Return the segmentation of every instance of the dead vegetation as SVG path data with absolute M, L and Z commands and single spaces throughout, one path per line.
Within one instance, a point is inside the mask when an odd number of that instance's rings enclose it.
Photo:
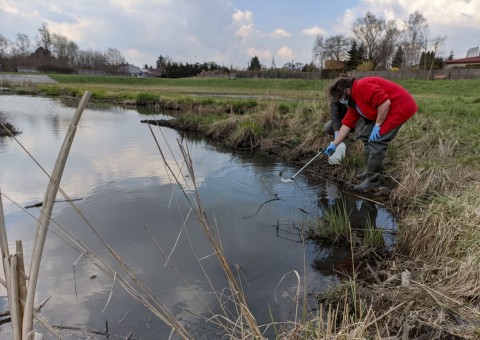
M 476 167 L 459 160 L 459 155 L 468 154 L 455 133 L 443 127 L 441 122 L 425 116 L 419 116 L 405 126 L 390 148 L 384 181 L 391 184 L 391 195 L 375 197 L 397 214 L 399 227 L 398 243 L 393 253 L 374 256 L 363 248 L 354 249 L 355 258 L 351 265 L 355 270 L 348 274 L 350 279 L 319 296 L 320 305 L 316 313 L 309 314 L 306 322 L 283 324 L 280 338 L 293 339 L 316 339 L 320 338 L 341 339 L 361 338 L 396 339 L 476 339 L 480 337 L 480 234 L 478 229 L 480 198 L 479 171 Z M 265 109 L 240 116 L 234 115 L 205 127 L 200 124 L 195 129 L 207 131 L 206 135 L 234 147 L 253 148 L 278 156 L 287 161 L 303 163 L 326 145 L 329 138 L 322 133 L 323 125 L 328 119 L 326 102 L 302 103 L 296 106 L 295 111 L 281 114 L 273 103 Z M 362 144 L 353 140 L 347 140 L 349 153 L 341 166 L 332 171 L 324 162 L 316 162 L 306 171 L 316 177 L 332 179 L 350 185 L 354 173 L 363 165 Z
M 476 339 L 478 335 L 478 320 L 480 320 L 480 311 L 471 304 L 470 300 L 471 296 L 460 296 L 452 293 L 444 282 L 450 278 L 448 268 L 440 265 L 433 267 L 420 261 L 402 261 L 397 259 L 383 263 L 374 270 L 367 264 L 360 265 L 358 275 L 361 279 L 356 281 L 356 299 L 364 305 L 375 311 L 376 321 L 373 328 L 365 327 L 364 338 L 419 339 Z M 351 281 L 336 286 L 330 291 L 318 295 L 319 301 L 325 305 L 352 305 L 354 297 Z M 355 310 L 351 308 L 343 312 L 355 317 Z M 364 323 L 369 321 L 364 319 L 357 322 Z M 388 315 L 379 320 L 379 316 Z
M 0 120 L 0 137 L 3 136 L 12 136 L 16 135 L 20 133 L 20 131 L 16 129 L 13 125 L 8 122 Z
M 393 144 L 386 175 L 394 185 L 392 194 L 382 198 L 382 202 L 396 212 L 399 219 L 398 243 L 394 252 L 382 257 L 374 256 L 364 248 L 352 249 L 352 272 L 344 273 L 349 278 L 318 296 L 319 305 L 300 319 L 283 322 L 274 322 L 266 327 L 275 327 L 279 339 L 351 339 L 355 338 L 386 339 L 480 339 L 480 234 L 478 224 L 480 217 L 480 189 L 478 168 L 460 163 L 456 157 L 462 150 L 462 144 L 455 135 L 442 132 L 441 123 L 421 116 L 405 126 Z M 280 157 L 285 161 L 302 163 L 325 146 L 329 138 L 322 133 L 323 125 L 328 118 L 326 99 L 317 102 L 299 103 L 293 111 L 282 112 L 274 101 L 264 108 L 238 114 L 214 112 L 200 111 L 193 106 L 194 114 L 179 116 L 171 125 L 182 130 L 196 131 L 232 147 L 257 149 Z M 261 336 L 262 332 L 249 311 L 245 301 L 238 295 L 242 290 L 234 281 L 235 277 L 226 269 L 230 284 L 229 293 L 219 296 L 220 306 L 223 298 L 233 302 L 235 313 L 225 311 L 227 317 L 215 315 L 208 321 L 217 323 L 230 338 L 236 339 Z M 323 162 L 313 163 L 307 172 L 348 184 L 353 173 L 362 164 L 361 145 L 352 140 L 347 142 L 350 152 L 343 165 L 332 170 Z M 211 232 L 202 212 L 200 197 L 196 197 L 191 205 L 207 234 Z M 184 148 L 184 158 L 188 165 L 188 152 Z M 224 267 L 228 267 L 220 255 L 219 259 Z M 194 172 L 190 168 L 190 177 L 194 180 Z M 177 180 L 180 187 L 185 179 Z

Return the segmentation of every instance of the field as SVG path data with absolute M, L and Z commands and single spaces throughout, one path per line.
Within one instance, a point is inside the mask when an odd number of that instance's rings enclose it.
M 367 197 L 395 212 L 398 219 L 399 233 L 395 252 L 387 254 L 370 249 L 352 249 L 352 260 L 356 269 L 350 278 L 319 299 L 326 305 L 342 307 L 335 312 L 325 309 L 336 329 L 319 327 L 323 322 L 321 314 L 297 326 L 295 334 L 284 335 L 293 338 L 303 336 L 307 338 L 326 337 L 344 339 L 351 337 L 368 338 L 393 336 L 411 338 L 423 335 L 439 338 L 455 337 L 471 339 L 480 337 L 480 228 L 480 197 L 480 80 L 448 80 L 436 81 L 402 80 L 400 84 L 414 96 L 420 108 L 418 114 L 407 122 L 389 148 L 387 155 L 385 180 L 390 184 L 386 195 Z M 158 79 L 65 75 L 50 75 L 59 83 L 38 85 L 30 84 L 7 84 L 18 93 L 79 97 L 86 90 L 93 92 L 92 99 L 141 106 L 151 106 L 160 110 L 174 109 L 176 128 L 196 131 L 232 147 L 253 149 L 278 156 L 285 161 L 301 164 L 327 145 L 330 138 L 321 132 L 328 117 L 328 100 L 325 96 L 325 89 L 332 81 L 325 80 L 196 78 L 180 79 Z M 353 174 L 363 168 L 362 147 L 355 141 L 350 141 L 348 154 L 344 162 L 334 173 L 326 163 L 315 162 L 308 171 L 313 177 L 318 175 L 342 182 L 348 187 Z

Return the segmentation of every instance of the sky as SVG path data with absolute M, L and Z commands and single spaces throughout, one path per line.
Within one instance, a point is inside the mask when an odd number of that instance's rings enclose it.
M 480 0 L 339 0 L 335 1 L 313 0 L 67 0 L 0 0 L 0 34 L 14 42 L 18 33 L 27 34 L 34 43 L 40 27 L 45 22 L 50 32 L 65 36 L 76 43 L 81 50 L 91 50 L 105 52 L 109 48 L 118 49 L 129 63 L 141 67 L 147 64 L 155 67 L 159 55 L 167 56 L 177 62 L 201 63 L 213 61 L 223 66 L 245 69 L 252 57 L 257 56 L 262 64 L 269 67 L 275 62 L 275 66 L 280 67 L 289 62 L 309 63 L 312 59 L 312 48 L 317 34 L 326 38 L 340 33 L 353 38 L 352 27 L 356 19 L 365 16 L 368 10 L 378 18 L 395 21 L 400 28 L 411 12 L 418 11 L 426 18 L 429 28 L 429 37 L 447 37 L 440 54 L 447 57 L 452 50 L 456 59 L 465 57 L 469 48 L 480 46 Z

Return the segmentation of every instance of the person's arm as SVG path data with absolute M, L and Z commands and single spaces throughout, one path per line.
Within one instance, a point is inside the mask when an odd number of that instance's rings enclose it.
M 389 99 L 388 99 L 380 105 L 377 110 L 377 116 L 375 124 L 378 126 L 381 126 L 385 120 L 389 110 L 390 106 L 391 103 Z
M 337 146 L 345 139 L 349 132 L 351 128 L 347 126 L 342 124 L 337 136 L 335 137 L 334 141 L 329 144 L 325 149 L 323 153 L 330 157 L 331 156 L 333 155 L 335 151 Z
M 380 134 L 381 125 L 382 125 L 386 118 L 389 110 L 390 104 L 391 103 L 389 99 L 386 100 L 386 101 L 379 105 L 376 118 L 375 125 L 372 130 L 369 139 L 369 141 L 375 141 L 379 139 L 381 135 Z
M 337 146 L 346 138 L 350 131 L 351 130 L 350 127 L 346 126 L 347 125 L 342 125 L 337 136 L 333 142 L 333 144 L 335 144 Z

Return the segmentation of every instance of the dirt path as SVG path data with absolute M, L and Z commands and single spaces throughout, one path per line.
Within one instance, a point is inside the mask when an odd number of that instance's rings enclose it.
M 24 74 L 0 74 L 0 82 L 4 82 L 27 83 L 57 83 L 57 81 L 53 79 L 46 75 Z

